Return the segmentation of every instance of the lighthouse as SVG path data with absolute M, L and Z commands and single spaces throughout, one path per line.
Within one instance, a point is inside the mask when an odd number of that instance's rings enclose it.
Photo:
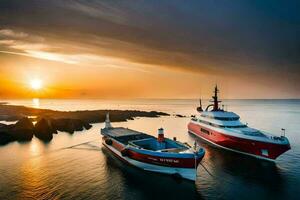
M 109 117 L 109 113 L 106 114 L 105 127 L 107 129 L 112 128 Z

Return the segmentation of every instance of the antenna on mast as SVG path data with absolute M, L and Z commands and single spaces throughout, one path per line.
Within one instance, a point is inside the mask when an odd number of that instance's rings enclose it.
M 201 106 L 197 107 L 197 111 L 199 112 L 203 112 L 202 106 L 201 97 L 199 100 L 199 105 Z
M 218 103 L 222 101 L 220 101 L 218 100 L 218 96 L 219 90 L 217 86 L 217 83 L 214 90 L 214 96 L 212 96 L 213 100 L 213 111 L 218 111 L 219 110 L 219 106 Z

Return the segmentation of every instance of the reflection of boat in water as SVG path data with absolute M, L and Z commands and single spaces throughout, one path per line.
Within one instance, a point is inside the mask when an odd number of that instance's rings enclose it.
M 241 122 L 239 116 L 233 112 L 228 112 L 218 107 L 220 102 L 217 95 L 219 91 L 216 85 L 212 102 L 213 104 L 208 105 L 204 112 L 202 108 L 201 103 L 197 110 L 201 116 L 192 118 L 188 126 L 188 131 L 193 134 L 207 141 L 212 144 L 225 149 L 244 154 L 260 158 L 272 160 L 276 159 L 279 156 L 290 149 L 290 145 L 288 139 L 284 136 L 278 137 L 262 131 L 249 127 Z M 211 111 L 208 109 L 212 107 Z
M 177 177 L 180 177 L 191 180 L 196 180 L 196 170 L 205 153 L 204 149 L 201 148 L 197 150 L 175 140 L 177 139 L 172 140 L 164 137 L 163 128 L 159 129 L 158 138 L 156 138 L 150 135 L 129 129 L 120 127 L 115 128 L 110 125 L 108 114 L 105 124 L 105 128 L 101 129 L 101 133 L 103 136 L 103 145 L 117 157 L 122 160 L 132 165 L 147 171 L 155 172 L 173 175 Z
M 163 176 L 159 173 L 154 173 L 150 171 L 141 170 L 136 167 L 131 167 L 126 164 L 111 153 L 104 145 L 101 149 L 104 156 L 105 163 L 106 167 L 106 177 L 105 184 L 103 184 L 104 190 L 109 191 L 113 190 L 115 193 L 115 189 L 110 188 L 113 185 L 117 185 L 123 191 L 128 191 L 122 194 L 122 199 L 143 199 L 143 197 L 151 197 L 151 199 L 159 200 L 172 199 L 204 199 L 201 191 L 196 192 L 197 187 L 197 183 L 201 180 L 197 179 L 195 182 L 191 181 L 186 181 L 182 179 L 178 179 L 168 175 L 163 175 Z M 111 197 L 115 198 L 116 194 Z

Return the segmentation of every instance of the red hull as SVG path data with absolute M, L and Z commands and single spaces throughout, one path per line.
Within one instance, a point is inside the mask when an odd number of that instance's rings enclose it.
M 278 144 L 263 142 L 247 139 L 231 136 L 206 128 L 208 127 L 203 127 L 204 128 L 209 131 L 209 133 L 205 133 L 200 131 L 201 130 L 202 126 L 198 124 L 190 123 L 188 125 L 188 130 L 192 133 L 218 146 L 241 153 L 258 157 L 269 159 L 275 159 L 282 154 L 290 149 L 290 145 L 289 144 L 281 145 L 283 144 Z M 268 155 L 264 154 L 262 150 L 266 150 L 268 153 L 266 154 Z
M 197 167 L 199 164 L 203 157 L 204 156 L 197 158 L 196 163 L 194 158 L 179 158 L 173 157 L 175 158 L 170 158 L 160 157 L 152 155 L 142 154 L 128 149 L 127 151 L 126 149 L 126 156 L 134 160 L 139 161 L 145 163 L 162 166 L 168 167 L 185 168 L 190 168 L 195 169 L 195 163 Z M 125 145 L 122 144 L 112 139 L 112 144 L 110 145 L 120 152 L 124 151 Z
M 129 158 L 142 162 L 152 164 L 169 167 L 184 168 L 195 168 L 195 159 L 187 158 L 164 158 L 156 156 L 151 156 L 143 154 L 142 154 L 132 151 L 129 150 L 128 155 Z M 196 162 L 196 167 L 199 164 L 203 157 L 199 158 L 198 158 Z

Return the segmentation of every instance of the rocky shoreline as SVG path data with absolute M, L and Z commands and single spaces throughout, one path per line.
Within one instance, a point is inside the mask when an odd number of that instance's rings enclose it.
M 91 123 L 97 123 L 104 122 L 105 120 L 106 113 L 110 112 L 110 120 L 113 122 L 120 122 L 134 119 L 136 117 L 151 117 L 168 116 L 169 114 L 161 112 L 151 111 L 151 112 L 132 110 L 101 110 L 69 111 L 58 111 L 46 109 L 39 109 L 22 106 L 10 105 L 0 103 L 0 121 L 18 121 L 14 124 L 7 125 L 0 123 L 0 145 L 6 144 L 10 142 L 17 141 L 21 142 L 26 141 L 30 141 L 33 137 L 37 137 L 43 141 L 47 142 L 52 140 L 53 134 L 57 134 L 58 131 L 67 132 L 71 134 L 75 131 L 80 131 L 89 129 L 92 127 Z

